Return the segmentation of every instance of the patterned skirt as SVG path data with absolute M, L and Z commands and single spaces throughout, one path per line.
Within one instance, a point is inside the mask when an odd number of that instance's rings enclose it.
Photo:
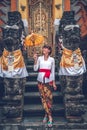
M 44 84 L 40 83 L 38 83 L 38 88 L 39 90 L 42 103 L 44 109 L 46 114 L 51 115 L 52 109 L 53 98 L 52 91 L 52 86 L 49 85 L 49 83 Z

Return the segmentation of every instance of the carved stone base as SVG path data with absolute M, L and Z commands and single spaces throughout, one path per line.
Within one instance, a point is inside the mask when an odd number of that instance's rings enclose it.
M 83 120 L 82 116 L 85 112 L 85 108 L 83 104 L 81 102 L 84 98 L 84 96 L 82 92 L 82 87 L 83 77 L 82 75 L 80 76 L 62 76 L 61 75 L 60 80 L 62 84 L 61 85 L 64 98 L 65 112 L 66 118 L 68 121 L 69 122 L 76 122 L 74 123 L 79 122 L 83 122 Z
M 77 117 L 79 116 L 75 117 L 77 116 L 66 116 L 67 121 L 70 123 L 80 123 L 84 122 L 84 119 L 81 117 Z
M 4 94 L 3 98 L 3 102 L 4 102 L 2 106 L 1 105 L 2 109 L 2 122 L 10 122 L 8 121 L 18 122 L 22 121 L 23 110 L 24 94 L 26 79 L 26 78 L 19 79 L 17 78 L 14 79 L 10 78 L 4 78 L 5 96 Z

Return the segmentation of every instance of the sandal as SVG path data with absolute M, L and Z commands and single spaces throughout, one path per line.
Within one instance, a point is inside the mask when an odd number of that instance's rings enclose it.
M 53 123 L 53 122 L 49 120 L 48 123 L 48 127 L 52 127 Z
M 45 117 L 44 116 L 43 123 L 45 123 L 49 120 L 47 119 L 49 118 Z

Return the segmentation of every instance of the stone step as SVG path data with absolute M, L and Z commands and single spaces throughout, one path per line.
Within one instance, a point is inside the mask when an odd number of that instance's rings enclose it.
M 65 117 L 56 116 L 55 118 L 53 115 L 53 124 L 52 128 L 48 128 L 47 123 L 45 124 L 42 123 L 43 117 L 44 116 L 36 116 L 38 117 L 34 116 L 34 117 L 31 116 L 27 118 L 23 118 L 23 119 L 21 123 L 15 123 L 10 121 L 9 123 L 0 123 L 0 130 L 87 130 L 87 122 L 81 123 L 68 123 L 65 118 Z
M 31 93 L 27 92 L 23 95 L 26 97 L 33 98 L 39 97 L 40 96 L 39 92 L 29 92 Z M 62 95 L 62 93 L 60 91 L 59 93 L 54 91 L 53 94 L 54 97 L 61 97 Z
M 80 102 L 84 104 L 87 106 L 87 98 L 83 98 L 85 99 Z
M 37 92 L 38 90 L 37 84 L 38 85 L 37 81 L 27 81 L 25 87 L 25 92 Z M 58 81 L 56 81 L 57 89 L 57 91 L 61 91 L 61 89 L 60 82 Z
M 30 58 L 26 60 L 26 64 L 29 65 L 34 65 L 34 61 L 31 57 L 31 60 Z
M 52 128 L 48 128 L 47 123 L 45 124 L 43 124 L 42 119 L 43 121 L 43 116 L 40 116 L 36 117 L 30 117 L 23 120 L 24 123 L 23 123 L 26 129 L 24 130 L 86 130 L 87 128 L 87 122 L 81 123 L 68 123 L 65 118 L 65 117 L 56 116 L 55 118 L 53 115 L 53 127 Z
M 41 104 L 41 100 L 39 92 L 26 92 L 24 95 L 24 105 L 29 104 L 33 104 L 37 102 L 37 104 Z M 53 95 L 53 103 L 57 103 L 55 104 L 59 103 L 57 104 L 62 103 L 63 103 L 63 97 L 61 92 L 55 92 L 54 90 Z
M 24 117 L 35 116 L 42 116 L 44 114 L 44 110 L 42 106 L 42 105 L 35 104 L 33 105 L 24 105 L 23 115 Z M 53 112 L 52 112 L 54 116 L 58 116 L 57 115 L 65 117 L 64 116 L 65 112 L 64 105 L 63 104 L 57 105 L 59 104 L 54 104 L 53 107 Z

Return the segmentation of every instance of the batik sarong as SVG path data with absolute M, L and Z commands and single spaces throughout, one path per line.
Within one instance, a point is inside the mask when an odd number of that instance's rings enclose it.
M 38 87 L 40 94 L 42 103 L 46 114 L 51 115 L 52 109 L 53 98 L 52 91 L 52 86 L 50 86 L 47 82 L 46 84 L 38 83 Z

